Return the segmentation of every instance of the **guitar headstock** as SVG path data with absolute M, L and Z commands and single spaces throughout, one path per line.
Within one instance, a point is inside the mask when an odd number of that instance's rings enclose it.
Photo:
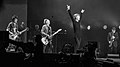
M 27 26 L 26 31 L 29 31 L 29 28 Z
M 63 30 L 61 29 L 57 30 L 59 31 Z

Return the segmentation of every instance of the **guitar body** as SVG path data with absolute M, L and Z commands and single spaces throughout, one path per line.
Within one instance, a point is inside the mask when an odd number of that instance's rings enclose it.
M 19 36 L 14 34 L 10 34 L 9 37 L 11 40 L 17 40 L 15 39 L 19 38 Z
M 45 37 L 44 36 L 41 40 L 44 45 L 47 45 L 49 42 L 47 38 Z
M 115 36 L 112 36 L 111 39 L 110 43 L 108 44 L 110 44 L 109 47 L 112 47 L 113 45 L 114 40 L 115 42 Z
M 20 32 L 16 32 L 15 34 L 9 34 L 9 38 L 12 40 L 16 40 L 18 38 L 19 40 L 19 35 L 23 33 L 24 32 L 29 30 L 29 28 L 28 28 L 24 29 L 24 30 Z

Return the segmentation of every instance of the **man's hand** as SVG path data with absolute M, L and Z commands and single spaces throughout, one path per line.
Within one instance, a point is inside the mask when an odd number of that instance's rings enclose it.
M 70 10 L 70 5 L 67 5 L 67 11 Z
M 49 36 L 49 39 L 52 39 L 52 36 Z
M 110 43 L 111 43 L 111 41 L 107 41 Z
M 81 13 L 84 13 L 86 11 L 83 9 L 82 8 Z
M 9 29 L 6 29 L 6 31 L 9 31 Z

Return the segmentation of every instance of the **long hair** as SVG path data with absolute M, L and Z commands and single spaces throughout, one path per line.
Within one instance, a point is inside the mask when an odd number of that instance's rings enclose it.
M 116 30 L 116 27 L 112 27 L 112 30 Z
M 18 19 L 18 16 L 14 15 L 12 17 L 12 21 L 13 23 L 15 19 Z

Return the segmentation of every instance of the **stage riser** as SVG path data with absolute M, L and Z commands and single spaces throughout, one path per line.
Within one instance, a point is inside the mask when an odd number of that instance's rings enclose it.
M 118 54 L 107 54 L 107 57 L 110 58 L 120 58 L 120 55 Z
M 80 61 L 80 56 L 78 55 L 69 55 L 55 54 L 43 54 L 43 60 L 44 58 L 43 62 L 46 63 L 47 61 L 47 63 L 51 62 L 50 63 L 52 62 L 55 63 L 53 62 L 58 63 L 70 63 L 74 62 L 79 63 L 80 62 L 79 59 Z

